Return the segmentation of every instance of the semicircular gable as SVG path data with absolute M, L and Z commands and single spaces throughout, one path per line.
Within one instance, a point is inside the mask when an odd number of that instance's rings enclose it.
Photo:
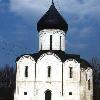
M 50 79 L 52 81 L 61 81 L 62 77 L 62 62 L 60 58 L 55 54 L 50 52 L 46 53 L 43 53 L 45 54 L 41 55 L 36 64 L 36 69 L 37 73 L 36 71 L 37 75 L 36 73 L 37 81 L 50 81 L 47 79 Z M 57 74 L 59 75 L 56 75 Z
M 39 59 L 37 60 L 37 62 L 43 59 L 44 57 L 47 57 L 49 60 L 51 55 L 51 56 L 55 58 L 61 62 L 62 62 L 61 59 L 58 57 L 58 55 L 54 53 L 48 52 L 47 53 L 44 53 L 39 57 Z M 47 56 L 48 56 L 48 57 Z
M 76 59 L 71 58 L 67 59 L 64 63 L 71 62 L 75 63 L 79 63 Z
M 63 71 L 64 75 L 65 81 L 67 80 L 68 81 L 71 79 L 73 79 L 73 81 L 79 81 L 80 77 L 80 63 L 75 59 L 70 58 L 72 59 L 68 59 L 63 63 L 64 73 Z
M 29 55 L 24 55 L 20 57 L 18 61 L 15 62 L 22 62 L 26 60 L 30 60 L 35 62 L 34 58 Z
M 35 77 L 35 63 L 36 63 L 34 59 L 34 58 L 29 55 L 25 55 L 21 57 L 17 62 L 16 66 L 17 70 L 16 75 L 17 75 L 16 80 L 21 81 L 21 80 L 26 81 L 34 81 Z M 27 76 L 27 80 L 26 78 Z

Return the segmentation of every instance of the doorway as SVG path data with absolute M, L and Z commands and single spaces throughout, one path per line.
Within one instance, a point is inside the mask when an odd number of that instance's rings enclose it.
M 51 100 L 51 91 L 50 90 L 46 90 L 45 93 L 45 100 Z

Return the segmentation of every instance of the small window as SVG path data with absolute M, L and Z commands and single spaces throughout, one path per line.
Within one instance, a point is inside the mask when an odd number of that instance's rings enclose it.
M 90 78 L 88 81 L 88 90 L 90 90 Z
M 48 77 L 50 77 L 51 71 L 51 66 L 48 66 Z
M 41 51 L 42 49 L 42 42 L 41 44 Z
M 72 67 L 69 67 L 70 73 L 69 77 L 70 76 L 71 79 L 72 77 Z
M 50 35 L 50 50 L 52 50 L 52 35 Z
M 25 66 L 25 77 L 28 77 L 28 66 Z
M 86 82 L 87 80 L 87 72 L 86 74 Z
M 24 92 L 24 95 L 27 95 L 27 92 Z
M 69 95 L 72 95 L 72 92 L 69 92 Z

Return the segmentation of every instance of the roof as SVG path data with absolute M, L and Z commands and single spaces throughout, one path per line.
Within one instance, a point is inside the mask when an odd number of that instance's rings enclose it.
M 93 68 L 92 67 L 86 60 L 85 60 L 81 58 L 80 59 L 80 55 L 72 54 L 67 54 L 63 51 L 59 50 L 42 50 L 37 53 L 31 54 L 24 54 L 19 57 L 17 57 L 16 61 L 18 61 L 21 57 L 25 55 L 29 55 L 35 59 L 36 62 L 42 54 L 49 52 L 54 53 L 60 58 L 62 62 L 64 62 L 68 59 L 74 59 L 80 63 L 80 67 L 83 68 L 87 69 L 87 67 Z
M 54 4 L 53 2 L 49 9 L 38 22 L 37 25 L 37 30 L 40 31 L 44 29 L 58 29 L 62 30 L 66 32 L 68 29 L 68 24 L 67 23 L 61 15 L 57 10 L 54 5 Z
M 87 69 L 87 67 L 93 68 L 92 67 L 86 60 L 85 60 L 81 58 L 80 60 L 80 64 L 81 68 L 83 68 Z
M 71 58 L 73 58 L 77 60 L 78 62 L 79 56 L 80 55 L 71 54 L 67 54 L 63 51 L 59 50 L 42 50 L 40 51 L 38 52 L 40 53 L 36 53 L 32 55 L 31 56 L 37 61 L 40 56 L 44 53 L 51 52 L 51 53 L 55 53 L 62 61 L 63 63 L 66 59 Z

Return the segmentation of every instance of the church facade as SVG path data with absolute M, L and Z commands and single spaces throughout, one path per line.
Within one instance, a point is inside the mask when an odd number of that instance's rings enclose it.
M 60 14 L 55 7 L 54 3 L 52 1 L 52 4 L 49 9 L 43 16 L 39 21 L 37 24 L 37 29 L 39 33 L 39 49 L 38 53 L 30 54 L 26 54 L 21 56 L 16 59 L 17 70 L 16 73 L 16 87 L 14 95 L 14 100 L 93 100 L 93 72 L 90 64 L 79 56 L 80 55 L 73 54 L 69 54 L 65 53 L 65 36 L 68 29 L 68 24 Z

